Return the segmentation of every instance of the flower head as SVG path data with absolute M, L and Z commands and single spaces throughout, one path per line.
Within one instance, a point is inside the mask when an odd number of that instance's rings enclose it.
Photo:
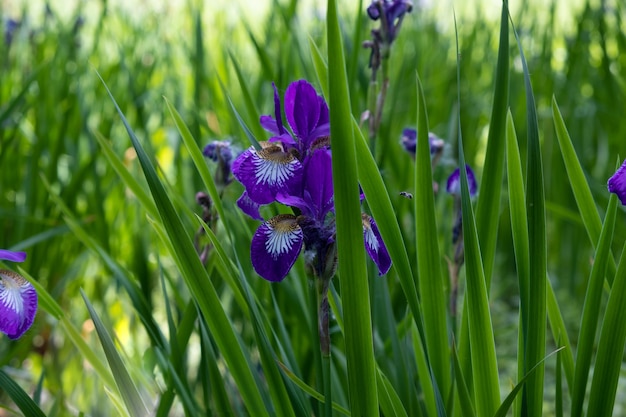
M 12 271 L 4 270 L 0 270 L 0 331 L 6 334 L 11 339 L 18 339 L 29 329 L 33 322 L 36 314 L 38 299 L 37 294 L 33 286 L 25 279 L 20 275 Z M 16 252 L 5 250 L 0 250 L 0 260 L 5 260 L 17 262 L 23 262 L 26 257 L 26 253 L 22 252 Z
M 449 194 L 459 197 L 461 196 L 461 191 L 460 170 L 458 167 L 449 177 L 447 181 L 447 185 L 446 190 Z M 475 176 L 470 166 L 466 164 L 466 170 L 468 181 L 470 197 L 474 197 L 477 193 L 477 184 Z
M 412 10 L 412 3 L 407 0 L 373 0 L 369 7 L 367 9 L 367 13 L 370 18 L 375 21 L 381 19 L 382 23 L 383 34 L 388 39 L 389 43 L 394 40 L 400 27 L 404 15 Z
M 618 196 L 622 204 L 626 206 L 626 159 L 618 170 L 614 174 L 608 181 L 608 188 L 609 192 L 614 193 Z
M 417 130 L 410 128 L 405 128 L 402 133 L 401 143 L 406 151 L 414 157 L 416 153 L 417 137 Z M 443 151 L 444 147 L 444 141 L 435 134 L 430 131 L 428 135 L 429 140 L 430 152 L 431 156 L 438 155 Z
M 237 203 L 243 212 L 258 220 L 263 220 L 259 210 L 262 205 L 277 202 L 291 207 L 295 214 L 281 214 L 263 222 L 252 237 L 251 256 L 253 268 L 265 279 L 275 282 L 283 280 L 304 248 L 307 266 L 317 278 L 330 279 L 334 273 L 336 261 L 334 203 L 334 196 L 332 176 L 332 156 L 329 137 L 330 132 L 328 107 L 325 101 L 306 80 L 301 80 L 288 85 L 284 100 L 285 114 L 289 129 L 283 123 L 280 98 L 274 85 L 274 116 L 261 116 L 260 124 L 273 135 L 268 142 L 261 143 L 261 149 L 249 148 L 236 158 L 232 165 L 233 176 L 246 188 Z M 389 256 L 372 218 L 366 234 L 366 249 L 377 264 L 382 274 L 387 272 L 390 265 Z
M 231 165 L 233 161 L 233 150 L 229 141 L 213 141 L 206 145 L 202 152 L 205 157 L 217 163 L 217 168 L 215 178 L 216 185 L 227 186 L 231 181 L 230 175 L 231 171 Z

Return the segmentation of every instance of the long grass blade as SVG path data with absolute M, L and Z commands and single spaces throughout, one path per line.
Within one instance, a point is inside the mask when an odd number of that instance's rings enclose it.
M 602 299 L 602 290 L 613 236 L 617 206 L 617 198 L 616 194 L 611 194 L 603 226 L 598 243 L 593 265 L 588 282 L 579 333 L 576 357 L 574 385 L 572 391 L 572 408 L 571 413 L 572 417 L 582 416 L 583 406 L 591 362 Z
M 117 386 L 128 411 L 131 417 L 148 417 L 150 414 L 127 370 L 126 367 L 118 353 L 114 342 L 109 333 L 85 294 L 81 289 L 81 293 L 95 327 Z
M 328 67 L 329 92 L 333 178 L 337 231 L 337 244 L 341 293 L 344 311 L 345 336 L 349 394 L 352 414 L 356 416 L 377 416 L 379 412 L 376 379 L 376 369 L 373 350 L 370 301 L 364 250 L 358 186 L 355 146 L 345 61 L 336 0 L 328 0 L 327 9 Z
M 238 386 L 246 407 L 257 415 L 262 416 L 267 416 L 267 411 L 257 384 L 253 377 L 251 369 L 230 321 L 221 305 L 217 293 L 195 251 L 190 237 L 187 233 L 150 160 L 109 90 L 103 80 L 102 81 L 128 133 L 137 154 L 158 210 L 160 218 L 175 251 L 173 255 L 185 281 L 201 310 L 220 350 L 229 366 L 230 371 Z

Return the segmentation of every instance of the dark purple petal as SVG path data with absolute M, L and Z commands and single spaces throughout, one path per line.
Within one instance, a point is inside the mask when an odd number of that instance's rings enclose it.
M 246 214 L 252 218 L 256 220 L 263 220 L 262 216 L 261 216 L 259 211 L 260 205 L 251 200 L 248 195 L 246 191 L 244 192 L 237 201 L 237 206 Z
M 379 270 L 379 276 L 387 273 L 391 266 L 391 259 L 375 222 L 372 217 L 362 212 L 362 220 L 365 246 L 367 253 L 375 263 Z
M 11 271 L 0 270 L 0 331 L 6 334 L 10 339 L 18 339 L 29 329 L 33 322 L 36 314 L 38 298 L 35 290 L 33 286 L 21 276 Z
M 317 126 L 320 116 L 320 108 L 318 95 L 313 86 L 305 80 L 300 80 L 290 84 L 287 89 L 285 95 L 285 114 L 295 136 L 301 140 L 308 141 L 312 133 Z
M 6 250 L 0 249 L 0 260 L 6 260 L 14 262 L 24 262 L 27 256 L 26 252 L 17 252 Z
M 460 173 L 460 169 L 458 167 L 449 177 L 447 181 L 447 185 L 446 189 L 448 193 L 461 197 Z M 474 197 L 477 192 L 477 183 L 472 169 L 466 164 L 466 170 L 467 174 L 470 197 Z
M 251 245 L 251 258 L 252 264 L 255 270 L 260 276 L 269 281 L 276 282 L 281 281 L 287 274 L 295 262 L 299 254 L 303 244 L 303 233 L 296 220 L 295 216 L 287 214 L 282 214 L 272 218 L 260 226 L 253 237 Z
M 369 17 L 373 20 L 378 20 L 380 16 L 380 12 L 378 7 L 376 3 L 378 3 L 378 0 L 374 0 L 367 9 L 367 13 Z
M 305 163 L 305 200 L 309 200 L 313 208 L 315 218 L 323 221 L 326 214 L 330 211 L 333 206 L 333 196 L 332 163 L 330 150 L 322 148 L 317 150 L 309 157 Z
M 417 133 L 415 129 L 405 128 L 402 133 L 401 142 L 406 151 L 410 153 L 411 155 L 415 156 L 416 152 Z
M 262 115 L 260 118 L 260 123 L 263 128 L 274 135 L 280 135 L 280 134 L 277 123 L 275 118 L 269 115 Z
M 281 112 L 280 99 L 276 86 L 272 81 L 272 85 L 274 90 L 274 97 L 275 113 L 276 123 L 279 135 L 281 135 L 285 133 L 286 132 L 283 125 Z
M 608 188 L 609 192 L 614 193 L 618 196 L 622 204 L 626 206 L 626 159 L 615 173 L 608 181 Z
M 281 146 L 270 144 L 258 152 L 251 148 L 233 162 L 232 168 L 235 178 L 243 184 L 251 200 L 258 204 L 268 204 L 275 201 L 275 197 L 278 192 L 290 192 L 300 186 L 302 178 L 302 164 L 289 153 L 284 152 Z

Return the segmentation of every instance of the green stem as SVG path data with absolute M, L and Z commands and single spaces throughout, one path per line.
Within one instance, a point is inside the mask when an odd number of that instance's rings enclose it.
M 323 374 L 324 394 L 324 417 L 332 417 L 333 413 L 332 406 L 331 373 L 331 359 L 330 355 L 322 355 L 322 370 Z

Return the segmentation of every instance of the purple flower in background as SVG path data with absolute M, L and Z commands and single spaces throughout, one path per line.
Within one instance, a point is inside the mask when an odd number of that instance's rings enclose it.
M 12 43 L 14 35 L 19 28 L 21 24 L 20 22 L 11 18 L 9 18 L 4 21 L 5 28 L 4 29 L 4 40 L 6 46 L 10 46 Z
M 417 137 L 417 130 L 410 128 L 405 128 L 402 133 L 401 143 L 406 151 L 414 157 L 416 153 Z M 430 152 L 431 156 L 436 155 L 443 151 L 444 145 L 444 141 L 435 134 L 430 131 L 428 136 L 429 140 Z
M 36 314 L 38 301 L 37 293 L 32 285 L 20 275 L 12 271 L 4 270 L 0 270 L 0 331 L 6 334 L 11 339 L 18 339 L 29 329 L 33 322 Z M 16 252 L 5 250 L 0 250 L 0 260 L 6 260 L 16 262 L 23 262 L 26 257 L 26 252 Z
M 382 22 L 382 33 L 385 34 L 388 41 L 390 43 L 394 40 L 400 27 L 404 15 L 412 10 L 412 3 L 407 0 L 373 0 L 369 7 L 367 9 L 367 13 L 370 18 L 375 21 L 380 19 Z
M 233 176 L 246 187 L 237 203 L 242 211 L 255 219 L 262 220 L 259 210 L 261 205 L 278 202 L 291 207 L 295 214 L 280 214 L 262 223 L 253 236 L 251 246 L 251 259 L 253 267 L 263 278 L 274 282 L 281 281 L 287 274 L 304 248 L 307 267 L 319 278 L 329 280 L 333 276 L 336 263 L 334 200 L 328 107 L 325 101 L 306 80 L 301 80 L 290 84 L 286 90 L 284 102 L 285 114 L 290 130 L 283 123 L 280 98 L 274 85 L 275 116 L 261 116 L 260 123 L 265 129 L 274 135 L 258 149 L 251 147 L 236 158 L 232 165 Z M 386 249 L 374 221 L 368 216 L 367 229 L 364 221 L 364 233 L 367 251 L 378 266 L 381 274 L 388 272 L 391 263 Z
M 224 187 L 231 182 L 230 174 L 231 172 L 231 167 L 233 160 L 233 150 L 229 141 L 211 141 L 203 150 L 203 155 L 209 159 L 217 163 L 217 168 L 215 174 L 215 182 L 216 184 Z
M 608 188 L 609 192 L 614 193 L 618 196 L 622 204 L 626 206 L 626 159 L 615 173 L 608 181 Z
M 449 177 L 447 181 L 447 185 L 446 190 L 449 194 L 459 197 L 461 196 L 461 183 L 460 170 L 458 167 Z M 477 193 L 477 184 L 475 176 L 472 170 L 469 165 L 466 165 L 466 170 L 467 174 L 470 197 L 474 197 Z

